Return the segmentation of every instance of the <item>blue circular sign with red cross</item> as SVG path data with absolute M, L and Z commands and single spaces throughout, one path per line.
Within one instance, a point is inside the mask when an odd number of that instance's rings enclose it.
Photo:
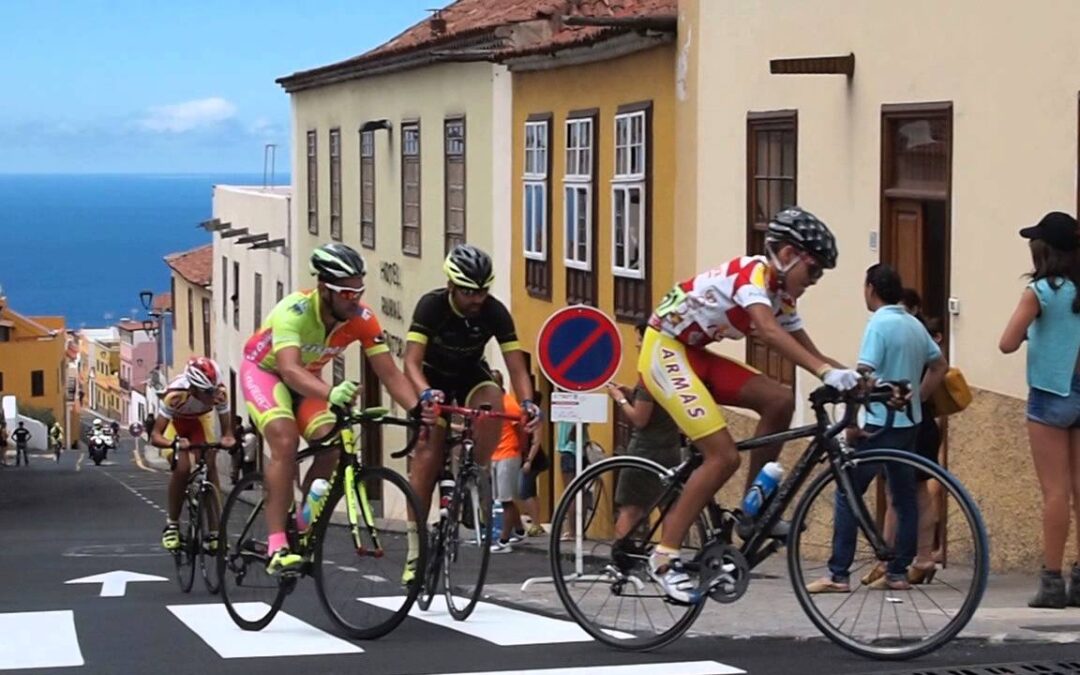
M 583 392 L 595 390 L 609 382 L 619 367 L 622 354 L 622 343 L 620 334 L 614 321 L 600 310 L 586 305 L 576 305 L 559 310 L 550 316 L 541 328 L 537 344 L 538 361 L 544 374 L 553 384 L 566 390 Z

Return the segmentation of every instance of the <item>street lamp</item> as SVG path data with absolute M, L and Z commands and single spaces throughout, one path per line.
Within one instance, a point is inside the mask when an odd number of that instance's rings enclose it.
M 151 304 L 153 297 L 153 292 L 149 290 L 142 290 L 139 294 L 140 300 L 145 310 L 149 311 L 151 308 Z

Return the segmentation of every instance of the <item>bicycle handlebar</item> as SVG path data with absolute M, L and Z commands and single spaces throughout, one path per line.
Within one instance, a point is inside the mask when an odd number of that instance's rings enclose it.
M 912 384 L 906 380 L 899 381 L 878 381 L 869 389 L 855 389 L 843 392 L 828 386 L 820 387 L 810 394 L 811 403 L 817 417 L 819 425 L 826 427 L 828 436 L 834 436 L 855 423 L 859 408 L 864 407 L 871 403 L 889 403 L 899 398 L 905 399 L 906 403 L 903 410 L 911 418 L 911 400 Z M 824 406 L 839 403 L 847 404 L 844 415 L 839 421 L 831 425 L 828 424 L 829 418 Z M 887 419 L 883 429 L 891 428 L 897 409 L 893 406 L 887 405 Z
M 495 418 L 509 421 L 520 422 L 524 419 L 523 415 L 496 411 L 482 408 L 473 408 L 439 404 L 435 404 L 436 414 L 443 414 L 443 413 L 460 415 L 469 419 Z
M 421 424 L 420 420 L 394 417 L 389 415 L 389 409 L 384 407 L 374 407 L 358 410 L 345 408 L 340 406 L 331 406 L 331 411 L 336 415 L 336 422 L 333 428 L 322 440 L 333 437 L 346 427 L 354 425 L 372 425 L 370 424 L 401 426 L 414 429 L 418 428 Z M 412 450 L 419 438 L 419 434 L 415 434 L 407 443 L 404 451 L 405 455 Z M 321 442 L 310 443 L 307 450 L 317 450 L 327 446 L 323 446 Z M 398 457 L 397 453 L 393 453 L 391 457 Z

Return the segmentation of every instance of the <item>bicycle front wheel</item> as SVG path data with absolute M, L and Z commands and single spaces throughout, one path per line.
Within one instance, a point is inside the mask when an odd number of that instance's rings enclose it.
M 191 495 L 185 492 L 185 505 L 181 512 L 179 523 L 180 546 L 173 553 L 177 579 L 182 592 L 187 593 L 191 591 L 194 582 L 195 570 L 199 549 L 201 510 L 198 501 L 193 507 L 190 503 Z
M 679 495 L 670 485 L 663 467 L 642 457 L 624 456 L 604 460 L 586 469 L 566 488 L 552 520 L 550 562 L 555 588 L 564 607 L 577 624 L 596 639 L 617 649 L 641 651 L 659 648 L 679 638 L 689 629 L 704 607 L 704 601 L 691 606 L 672 601 L 648 572 L 649 556 L 662 535 L 661 521 Z M 682 557 L 687 563 L 699 559 L 708 535 L 703 516 L 695 521 L 681 544 Z M 582 530 L 582 546 L 579 552 L 576 539 L 564 540 L 563 535 L 576 527 L 579 496 L 582 522 L 592 524 Z M 614 500 L 590 500 L 595 495 L 614 495 Z
M 265 572 L 268 561 L 268 530 L 265 519 L 266 488 L 260 473 L 252 473 L 238 482 L 228 496 L 220 522 L 217 564 L 223 599 L 230 617 L 243 630 L 260 630 L 269 624 L 280 609 L 291 583 L 295 583 L 295 578 L 282 582 Z
M 443 555 L 443 546 L 441 535 L 443 529 L 441 521 L 428 529 L 427 563 L 421 569 L 423 575 L 421 579 L 422 587 L 417 599 L 417 603 L 421 610 L 428 611 L 433 599 L 437 593 L 442 571 Z
M 199 503 L 200 521 L 200 533 L 198 545 L 198 553 L 200 570 L 207 590 L 212 594 L 218 594 L 221 585 L 217 560 L 217 549 L 210 546 L 220 547 L 220 543 L 217 539 L 221 510 L 219 493 L 216 487 L 208 481 L 200 493 Z
M 426 562 L 427 541 L 415 524 L 420 508 L 419 500 L 407 481 L 399 474 L 385 467 L 369 467 L 360 471 L 352 482 L 352 496 L 340 489 L 331 494 L 320 517 L 315 536 L 315 575 L 319 598 L 331 618 L 352 637 L 363 639 L 377 638 L 391 631 L 405 619 L 420 590 L 420 576 Z M 412 580 L 404 578 L 411 547 L 418 560 L 418 573 Z
M 490 488 L 486 475 L 481 470 L 474 470 L 460 479 L 450 506 L 449 517 L 442 521 L 443 533 L 443 562 L 444 592 L 449 612 L 455 620 L 464 621 L 473 611 L 481 596 L 491 553 L 492 507 Z
M 855 453 L 849 467 L 841 468 L 856 494 L 849 496 L 833 469 L 815 478 L 798 503 L 792 521 L 788 555 L 789 570 L 796 597 L 812 622 L 831 640 L 858 655 L 885 660 L 909 659 L 935 651 L 957 635 L 972 618 L 986 587 L 989 565 L 987 536 L 978 507 L 957 479 L 938 465 L 911 453 L 895 450 L 871 450 Z M 882 532 L 882 539 L 899 555 L 923 559 L 906 570 L 908 582 L 891 583 L 883 576 L 889 561 L 879 561 L 866 533 L 862 532 L 851 515 L 853 509 L 865 509 L 872 527 Z M 848 593 L 827 583 L 848 573 Z M 935 521 L 947 523 L 947 536 L 935 537 Z

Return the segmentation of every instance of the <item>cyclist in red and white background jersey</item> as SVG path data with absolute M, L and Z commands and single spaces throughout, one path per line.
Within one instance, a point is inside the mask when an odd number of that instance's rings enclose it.
M 205 357 L 193 357 L 188 362 L 183 372 L 169 384 L 162 398 L 151 434 L 151 443 L 156 447 L 169 449 L 168 457 L 173 468 L 168 490 L 168 511 L 166 525 L 162 535 L 162 546 L 170 552 L 180 547 L 178 521 L 187 481 L 192 465 L 190 453 L 185 451 L 192 445 L 214 443 L 218 440 L 213 416 L 217 415 L 221 433 L 220 444 L 226 448 L 235 445 L 234 431 L 229 413 L 228 396 L 222 381 L 220 368 L 212 359 Z M 207 453 L 206 460 L 209 480 L 220 487 L 214 453 Z M 211 546 L 215 544 L 218 513 L 211 509 L 211 531 L 209 535 Z
M 702 596 L 679 558 L 680 546 L 691 524 L 709 500 L 739 468 L 740 457 L 719 405 L 753 409 L 760 415 L 756 436 L 788 429 L 795 408 L 792 390 L 745 364 L 704 349 L 709 343 L 751 335 L 841 391 L 855 387 L 860 378 L 857 372 L 822 354 L 810 339 L 796 310 L 796 301 L 820 279 L 825 269 L 834 269 L 838 255 L 834 236 L 825 224 L 797 205 L 775 214 L 766 233 L 766 255 L 738 257 L 675 286 L 655 310 L 644 335 L 638 365 L 643 385 L 702 453 L 705 462 L 689 479 L 679 500 L 665 516 L 661 541 L 650 557 L 650 571 L 671 598 L 683 602 L 698 602 Z M 783 444 L 775 444 L 752 452 L 747 483 L 753 480 L 762 466 L 777 457 Z M 772 532 L 778 538 L 786 537 L 786 522 Z

